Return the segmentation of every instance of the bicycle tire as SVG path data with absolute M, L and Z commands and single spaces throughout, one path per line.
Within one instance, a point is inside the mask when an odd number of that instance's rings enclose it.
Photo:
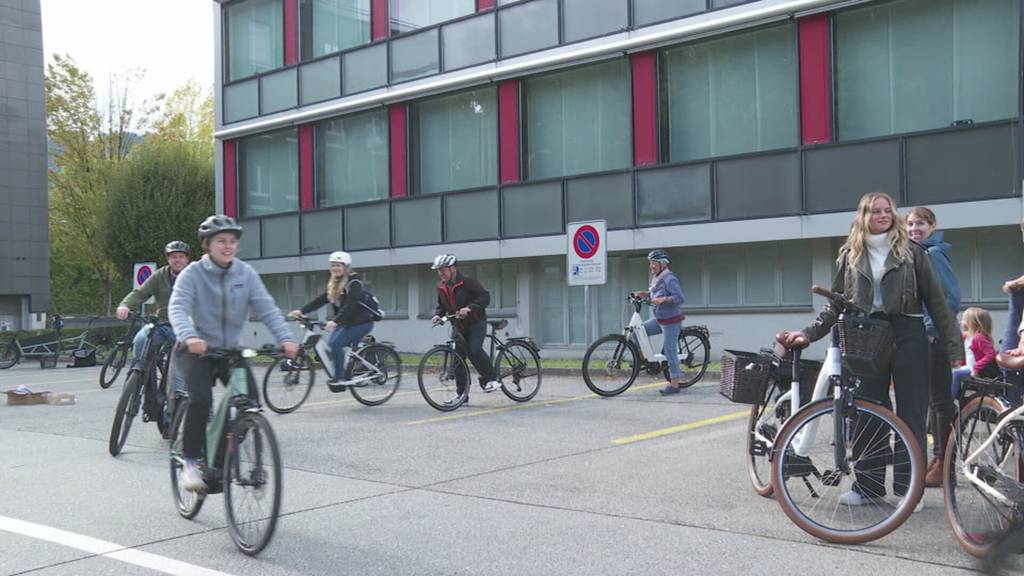
M 20 361 L 21 356 L 21 352 L 16 339 L 15 338 L 11 338 L 0 344 L 0 369 L 7 369 L 12 367 Z
M 99 380 L 100 387 L 103 389 L 109 388 L 116 380 L 126 362 L 128 349 L 127 345 L 122 345 L 114 348 L 112 352 L 107 355 L 100 373 Z
M 679 333 L 678 344 L 678 357 L 680 361 L 680 367 L 683 372 L 683 376 L 679 382 L 679 388 L 684 389 L 690 387 L 701 379 L 706 372 L 710 361 L 710 343 L 708 337 L 703 333 L 695 329 L 685 328 Z M 664 372 L 666 380 L 670 379 L 667 363 Z M 687 369 L 692 369 L 688 374 Z
M 596 394 L 606 397 L 611 397 L 620 394 L 629 388 L 637 378 L 640 369 L 639 354 L 635 345 L 620 334 L 609 334 L 595 341 L 587 350 L 583 358 L 582 369 L 583 378 L 588 388 Z M 620 374 L 625 375 L 626 379 L 623 383 L 606 386 L 610 381 L 617 381 Z M 606 344 L 612 344 L 611 352 L 607 352 L 603 349 Z M 595 353 L 599 358 L 591 360 Z M 621 365 L 626 359 L 626 366 Z
M 170 448 L 169 452 L 172 493 L 177 511 L 183 518 L 190 519 L 196 516 L 201 509 L 207 495 L 203 492 L 195 492 L 183 489 L 179 484 L 179 475 L 184 465 L 184 457 L 182 448 L 183 442 L 182 429 L 189 404 L 189 398 L 183 397 L 176 402 L 176 406 L 169 435 L 169 442 Z
M 462 358 L 447 346 L 441 345 L 433 348 L 423 355 L 417 370 L 418 385 L 424 399 L 431 407 L 443 412 L 453 411 L 466 402 L 471 383 L 469 370 Z M 465 388 L 462 393 L 458 395 L 456 377 L 457 371 L 465 371 Z M 435 386 L 427 382 L 425 376 L 436 371 L 438 375 L 438 380 Z
M 857 473 L 853 471 L 853 463 L 847 472 L 832 470 L 819 471 L 815 462 L 823 464 L 835 463 L 834 399 L 828 398 L 807 405 L 789 419 L 780 431 L 774 446 L 771 477 L 775 495 L 786 516 L 808 534 L 827 542 L 843 544 L 858 544 L 873 541 L 890 533 L 901 525 L 912 513 L 923 494 L 925 467 L 923 454 L 908 426 L 884 406 L 860 399 L 853 400 L 853 422 L 847 425 L 848 444 L 868 434 L 872 458 L 865 458 L 863 452 L 857 459 L 852 448 L 847 448 L 847 464 L 856 461 L 866 479 L 863 467 L 875 462 L 894 469 L 890 475 L 887 468 L 872 470 L 883 478 L 883 485 L 877 495 L 859 507 L 843 504 L 839 497 L 852 490 Z M 894 506 L 886 499 L 884 480 L 896 476 L 896 461 L 910 469 L 905 476 L 905 495 L 891 497 L 900 499 Z M 811 455 L 799 457 L 793 449 L 793 444 L 800 433 L 811 433 L 811 440 L 821 439 L 818 450 L 805 450 Z M 847 521 L 864 525 L 841 529 L 837 524 Z M 797 489 L 808 492 L 807 496 L 797 497 Z M 834 419 L 827 422 L 817 422 L 827 416 Z M 831 498 L 835 499 L 834 507 L 826 503 Z M 829 520 L 833 525 L 825 525 L 822 518 Z M 877 512 L 878 519 L 867 518 Z M 812 486 L 809 477 L 819 482 Z M 879 433 L 883 425 L 889 429 Z M 875 425 L 879 431 L 870 430 Z
M 374 406 L 381 405 L 393 396 L 397 390 L 401 380 L 401 358 L 393 348 L 380 344 L 370 344 L 360 349 L 359 353 L 369 364 L 383 373 L 364 385 L 350 385 L 349 390 L 352 396 L 360 403 L 367 406 Z M 347 381 L 359 376 L 361 371 L 368 370 L 360 360 L 353 358 L 346 364 L 345 379 Z
M 517 402 L 526 402 L 533 398 L 539 390 L 541 384 L 542 376 L 539 355 L 529 346 L 521 342 L 511 340 L 499 351 L 494 363 L 495 374 L 505 395 L 510 399 Z M 529 380 L 535 376 L 536 381 L 531 384 Z
M 134 368 L 129 373 L 118 402 L 109 438 L 108 449 L 112 456 L 118 456 L 122 450 L 133 422 L 141 403 L 142 372 Z
M 963 408 L 948 439 L 943 464 L 943 493 L 946 515 L 955 539 L 964 551 L 978 558 L 984 558 L 992 553 L 1012 526 L 1012 511 L 981 492 L 970 480 L 963 476 L 966 470 L 963 459 L 978 448 L 991 434 L 1001 413 L 1008 408 L 1004 403 L 990 396 L 972 398 Z M 1000 437 L 981 457 L 980 465 L 986 467 L 986 484 L 993 487 L 1008 471 L 1018 483 L 1022 480 L 1022 451 L 1020 429 L 1014 430 L 1017 424 L 1005 428 Z
M 279 414 L 291 413 L 300 407 L 308 398 L 315 382 L 316 366 L 306 354 L 301 352 L 295 359 L 289 359 L 285 357 L 277 357 L 266 370 L 263 380 L 262 389 L 265 402 L 272 411 Z M 272 378 L 278 375 L 282 375 L 281 382 L 271 382 Z M 303 383 L 303 373 L 309 374 Z
M 790 409 L 788 401 L 778 405 L 773 399 L 766 404 L 752 406 L 748 422 L 746 449 L 748 454 L 746 458 L 748 474 L 754 491 L 760 496 L 769 497 L 773 495 L 774 489 L 771 480 L 771 451 L 779 431 L 789 416 Z M 756 429 L 768 442 L 761 440 L 754 435 Z
M 271 540 L 279 517 L 282 491 L 282 465 L 276 437 L 267 419 L 261 413 L 247 412 L 232 423 L 225 455 L 223 475 L 225 506 L 229 532 L 234 543 L 246 555 L 253 556 L 259 553 Z M 246 502 L 268 502 L 270 510 L 261 510 L 260 517 L 252 519 L 239 519 L 240 512 L 251 508 Z M 243 465 L 243 454 L 252 449 L 252 458 L 249 465 Z M 253 489 L 260 491 L 260 496 L 248 498 L 241 495 Z M 264 469 L 267 457 L 273 461 L 268 470 Z M 270 493 L 268 498 L 263 491 L 269 488 Z

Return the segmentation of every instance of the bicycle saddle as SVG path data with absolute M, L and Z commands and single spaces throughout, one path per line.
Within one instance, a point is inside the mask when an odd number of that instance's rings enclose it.
M 495 321 L 489 320 L 488 323 L 492 328 L 494 331 L 501 330 L 508 326 L 508 319 L 502 319 Z
M 999 353 L 996 357 L 996 362 L 998 366 L 1008 370 L 1020 370 L 1024 369 L 1024 356 L 1011 356 L 1006 353 Z

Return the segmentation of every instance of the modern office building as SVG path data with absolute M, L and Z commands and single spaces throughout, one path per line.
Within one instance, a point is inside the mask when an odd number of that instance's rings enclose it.
M 49 307 L 49 269 L 47 159 L 44 78 L 40 0 L 1 0 L 0 5 L 0 331 L 36 327 Z
M 1001 330 L 1005 305 L 1001 282 L 1024 272 L 1024 246 L 1018 229 L 1022 208 L 1021 0 L 237 0 L 217 3 L 217 207 L 242 219 L 246 228 L 241 255 L 261 271 L 283 309 L 296 308 L 323 289 L 329 251 L 349 250 L 388 312 L 375 332 L 406 350 L 423 350 L 446 335 L 429 327 L 437 279 L 427 266 L 437 253 L 451 252 L 491 290 L 491 316 L 509 317 L 512 331 L 534 336 L 550 355 L 581 354 L 587 335 L 621 330 L 625 292 L 647 285 L 645 254 L 654 247 L 667 248 L 686 291 L 687 322 L 709 325 L 714 348 L 758 349 L 779 329 L 803 327 L 822 304 L 809 293 L 811 283 L 826 283 L 861 194 L 886 190 L 903 206 L 930 205 L 946 231 L 966 304 L 991 307 Z M 582 288 L 567 286 L 565 223 L 593 219 L 607 220 L 608 284 L 594 289 L 594 307 L 586 312 Z

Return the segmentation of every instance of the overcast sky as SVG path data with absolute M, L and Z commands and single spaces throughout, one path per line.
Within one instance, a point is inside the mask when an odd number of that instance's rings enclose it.
M 205 86 L 213 86 L 213 8 L 216 4 L 211 0 L 41 0 L 44 53 L 48 64 L 53 53 L 70 54 L 76 62 L 93 76 L 101 103 L 105 101 L 104 94 L 110 75 L 123 76 L 124 71 L 135 68 L 143 69 L 147 72 L 141 84 L 132 88 L 140 99 L 149 99 L 162 92 L 169 93 L 192 77 Z

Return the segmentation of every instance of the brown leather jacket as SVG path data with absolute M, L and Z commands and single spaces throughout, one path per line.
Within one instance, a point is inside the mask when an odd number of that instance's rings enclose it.
M 947 305 L 941 282 L 932 267 L 930 259 L 925 249 L 912 241 L 909 246 L 911 257 L 909 261 L 900 261 L 890 252 L 884 264 L 881 286 L 882 294 L 882 310 L 887 314 L 922 315 L 925 305 L 931 313 L 951 360 L 963 361 L 964 357 L 963 341 L 956 318 Z M 872 272 L 866 251 L 855 267 L 848 266 L 848 252 L 840 253 L 840 263 L 832 284 L 832 291 L 842 293 L 860 308 L 871 311 L 874 295 L 874 285 Z M 812 342 L 827 335 L 838 318 L 833 310 L 825 308 L 814 323 L 802 330 Z

